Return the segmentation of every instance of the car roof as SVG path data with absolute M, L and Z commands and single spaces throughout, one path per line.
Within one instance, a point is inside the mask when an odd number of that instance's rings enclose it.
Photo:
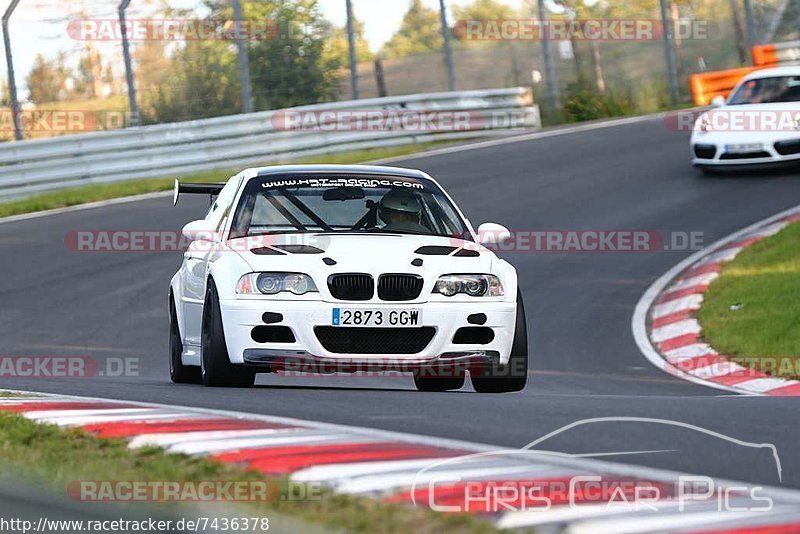
M 256 177 L 280 174 L 344 174 L 348 175 L 385 176 L 403 177 L 426 180 L 436 183 L 434 179 L 420 170 L 397 167 L 366 165 L 309 165 L 286 165 L 270 166 L 246 169 L 239 174 L 248 179 Z
M 784 66 L 782 67 L 777 67 L 764 69 L 760 69 L 749 74 L 742 80 L 744 81 L 754 79 L 787 76 L 800 76 L 800 66 Z

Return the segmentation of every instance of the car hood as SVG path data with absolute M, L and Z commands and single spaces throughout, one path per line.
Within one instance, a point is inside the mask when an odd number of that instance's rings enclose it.
M 738 121 L 745 126 L 707 132 L 693 131 L 693 139 L 697 142 L 711 142 L 738 143 L 765 142 L 769 143 L 781 140 L 787 140 L 800 139 L 800 130 L 794 126 L 794 120 L 800 113 L 800 102 L 782 103 L 730 105 L 713 108 L 702 114 L 700 120 L 705 116 L 719 113 L 726 123 L 732 123 Z M 776 129 L 770 127 L 770 120 L 780 125 Z M 750 128 L 751 123 L 756 127 Z
M 386 273 L 414 273 L 428 279 L 452 273 L 491 274 L 495 255 L 489 250 L 470 242 L 455 238 L 405 235 L 325 234 L 306 234 L 237 239 L 229 242 L 229 246 L 238 252 L 254 271 L 275 271 L 302 272 L 313 276 L 318 283 L 323 283 L 331 273 L 369 273 L 376 277 Z M 422 260 L 422 265 L 412 265 L 415 260 Z

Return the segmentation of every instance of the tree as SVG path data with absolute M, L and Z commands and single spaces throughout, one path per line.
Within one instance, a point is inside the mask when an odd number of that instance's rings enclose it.
M 215 41 L 188 41 L 185 46 L 177 51 L 173 58 L 175 68 L 170 74 L 168 83 L 161 84 L 155 87 L 151 105 L 155 120 L 159 122 L 170 122 L 234 114 L 241 112 L 241 108 L 235 52 Z
M 248 42 L 249 63 L 254 102 L 257 109 L 273 109 L 332 100 L 338 94 L 342 63 L 339 58 L 326 53 L 328 24 L 322 15 L 317 0 L 262 0 L 242 2 L 243 14 L 246 21 L 269 21 L 277 30 L 267 39 L 256 39 Z M 204 0 L 211 13 L 210 19 L 232 19 L 232 10 L 229 0 Z
M 346 27 L 339 28 L 327 23 L 327 28 L 325 32 L 327 36 L 325 50 L 325 56 L 327 59 L 334 60 L 344 65 L 349 64 L 349 44 L 347 31 Z M 368 62 L 374 60 L 374 56 L 364 35 L 364 23 L 358 19 L 354 19 L 354 26 L 356 41 L 356 58 L 357 62 Z
M 411 0 L 410 6 L 404 17 L 400 28 L 384 46 L 382 52 L 383 56 L 390 59 L 415 54 L 421 54 L 435 52 L 441 50 L 443 43 L 441 28 L 440 15 L 437 10 L 425 7 L 420 0 Z
M 497 0 L 474 0 L 471 4 L 463 6 L 455 5 L 452 9 L 453 16 L 456 21 L 463 20 L 479 20 L 483 21 L 509 19 L 514 18 L 517 14 L 516 10 L 510 6 Z
M 104 68 L 102 58 L 100 54 L 95 48 L 90 45 L 84 50 L 79 59 L 77 70 L 73 77 L 74 85 L 70 96 L 74 96 L 80 98 L 96 98 L 102 96 L 105 83 L 104 78 L 110 74 L 109 70 Z
M 37 54 L 33 66 L 26 79 L 26 83 L 29 91 L 31 101 L 36 104 L 40 104 L 58 101 L 64 94 L 66 87 L 66 83 L 69 76 L 69 72 L 65 65 L 65 58 L 63 52 L 55 58 L 51 60 L 46 59 L 42 54 Z

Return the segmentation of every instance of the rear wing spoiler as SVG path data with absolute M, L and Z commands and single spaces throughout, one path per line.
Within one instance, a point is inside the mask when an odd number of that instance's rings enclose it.
M 182 183 L 176 179 L 175 182 L 173 199 L 174 205 L 177 205 L 179 198 L 181 194 L 199 194 L 208 195 L 212 197 L 218 196 L 223 188 L 225 187 L 226 183 Z

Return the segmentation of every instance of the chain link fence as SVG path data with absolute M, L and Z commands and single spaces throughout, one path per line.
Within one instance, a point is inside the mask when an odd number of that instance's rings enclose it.
M 128 23 L 151 29 L 129 40 L 139 115 L 130 116 L 117 0 L 85 0 L 68 4 L 55 0 L 22 0 L 9 19 L 9 37 L 21 109 L 28 114 L 23 134 L 28 138 L 119 128 L 139 123 L 150 124 L 235 114 L 245 109 L 241 88 L 241 64 L 237 59 L 236 41 L 229 34 L 233 20 L 233 0 L 132 0 L 126 12 Z M 547 71 L 541 39 L 506 38 L 469 40 L 458 31 L 466 13 L 487 13 L 482 21 L 538 19 L 536 0 L 447 0 L 445 4 L 452 41 L 456 88 L 462 90 L 532 86 L 545 115 L 556 121 L 650 112 L 672 107 L 663 36 L 656 32 L 651 39 L 550 39 L 559 105 L 555 110 L 547 98 Z M 248 26 L 245 37 L 253 107 L 256 111 L 353 98 L 349 64 L 347 29 L 330 21 L 346 11 L 346 1 L 285 0 L 240 0 L 246 22 L 268 21 L 263 33 L 254 39 L 254 26 Z M 678 30 L 671 44 L 676 60 L 678 105 L 689 104 L 688 76 L 694 72 L 731 68 L 748 61 L 746 44 L 800 39 L 800 3 L 796 0 L 752 0 L 752 22 L 748 24 L 745 0 L 664 0 L 669 25 Z M 360 1 L 353 1 L 355 40 L 358 44 L 357 79 L 361 98 L 447 91 L 449 86 L 439 15 L 439 3 L 431 0 L 387 0 L 426 10 L 417 41 L 429 43 L 423 53 L 412 48 L 407 54 L 386 54 L 380 43 L 364 43 L 363 30 L 371 25 L 399 29 L 403 21 L 359 16 Z M 660 0 L 605 0 L 586 4 L 581 0 L 546 1 L 548 19 L 558 22 L 569 20 L 633 20 L 661 22 Z M 14 118 L 7 108 L 11 105 L 9 82 L 0 83 L 0 97 L 6 110 L 0 130 L 3 139 L 13 139 Z M 36 110 L 52 111 L 83 114 L 83 119 L 64 126 L 33 116 Z M 152 33 L 155 25 L 162 29 L 172 24 L 177 28 L 173 35 Z M 213 30 L 206 39 L 198 32 L 206 22 Z M 692 34 L 701 24 L 707 31 L 701 35 Z

